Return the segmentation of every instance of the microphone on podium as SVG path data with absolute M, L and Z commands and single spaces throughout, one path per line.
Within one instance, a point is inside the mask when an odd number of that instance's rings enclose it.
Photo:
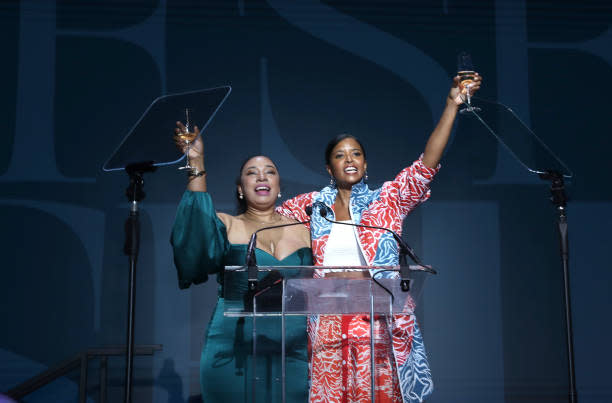
M 326 221 L 337 224 L 348 225 L 358 227 L 383 230 L 391 233 L 395 240 L 399 244 L 400 282 L 402 291 L 406 292 L 410 290 L 409 267 L 407 263 L 406 256 L 409 256 L 417 265 L 425 267 L 414 251 L 397 233 L 390 229 L 383 227 L 341 222 L 329 219 L 327 215 L 332 212 L 332 208 L 320 201 L 318 201 L 312 204 L 314 205 L 306 207 L 307 215 L 309 207 L 311 209 L 317 205 L 319 213 Z
M 248 275 L 248 289 L 251 291 L 256 291 L 258 282 L 257 274 L 258 272 L 255 249 L 256 251 L 257 235 L 258 233 L 265 230 L 290 226 L 308 224 L 310 220 L 298 222 L 277 225 L 266 227 L 261 228 L 257 230 L 252 234 L 247 247 L 246 259 L 245 266 L 247 267 Z M 310 217 L 310 214 L 308 214 L 308 210 L 306 210 L 307 213 Z

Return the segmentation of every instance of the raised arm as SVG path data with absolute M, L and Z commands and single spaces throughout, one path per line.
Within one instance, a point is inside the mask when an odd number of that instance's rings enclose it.
M 438 123 L 428 139 L 422 160 L 424 165 L 429 168 L 434 168 L 438 166 L 449 139 L 459 105 L 462 104 L 466 93 L 466 88 L 461 87 L 459 76 L 453 78 L 453 84 L 446 100 L 446 106 Z M 473 94 L 479 89 L 482 82 L 481 76 L 476 72 L 473 83 L 469 91 Z
M 206 281 L 209 274 L 218 273 L 223 267 L 224 258 L 228 251 L 230 246 L 227 236 L 226 224 L 215 210 L 211 197 L 207 192 L 203 149 L 203 143 L 199 135 L 199 131 L 197 127 L 193 129 L 199 136 L 191 146 L 189 155 L 190 165 L 196 168 L 192 173 L 200 173 L 196 176 L 188 176 L 187 190 L 184 194 L 178 208 L 171 236 L 171 243 L 173 247 L 175 265 L 178 273 L 179 287 L 184 288 Z M 186 146 L 178 136 L 185 127 L 178 121 L 175 139 L 177 146 L 183 150 Z

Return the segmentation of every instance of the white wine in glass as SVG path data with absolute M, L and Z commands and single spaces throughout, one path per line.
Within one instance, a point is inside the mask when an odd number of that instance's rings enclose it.
M 196 139 L 197 135 L 196 133 L 192 132 L 188 132 L 184 133 L 181 133 L 177 136 L 188 145 Z
M 193 130 L 191 116 L 192 112 L 190 108 L 185 108 L 184 110 L 185 118 L 184 129 L 179 132 L 178 136 L 186 145 L 185 153 L 186 161 L 186 165 L 178 168 L 179 170 L 192 169 L 194 168 L 190 164 L 189 158 L 189 154 L 191 143 L 196 139 L 197 135 Z
M 460 78 L 460 86 L 466 89 L 466 99 L 465 101 L 466 107 L 458 111 L 461 113 L 466 113 L 476 111 L 480 111 L 481 109 L 471 104 L 471 89 L 475 75 L 474 69 L 470 54 L 466 52 L 461 52 L 458 56 L 458 60 L 457 73 Z
M 475 73 L 474 71 L 460 71 L 457 73 L 460 78 L 460 83 L 462 87 L 466 87 L 473 83 L 473 81 Z

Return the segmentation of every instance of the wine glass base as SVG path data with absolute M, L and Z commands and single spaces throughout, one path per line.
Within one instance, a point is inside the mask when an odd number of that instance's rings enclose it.
M 459 113 L 464 114 L 475 112 L 480 112 L 481 110 L 481 108 L 474 106 L 466 106 L 466 107 L 460 110 L 459 109 Z
M 182 166 L 177 169 L 180 170 L 184 170 L 188 169 L 191 170 L 195 167 L 193 167 L 189 165 L 185 165 L 187 166 Z

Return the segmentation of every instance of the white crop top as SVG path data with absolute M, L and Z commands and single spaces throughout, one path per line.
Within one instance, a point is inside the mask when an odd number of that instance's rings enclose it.
M 325 248 L 323 265 L 328 266 L 363 266 L 367 265 L 359 246 L 355 227 L 348 225 L 337 224 L 333 223 Z M 339 221 L 347 223 L 352 223 L 352 220 Z M 333 271 L 347 271 L 347 269 L 339 269 Z

